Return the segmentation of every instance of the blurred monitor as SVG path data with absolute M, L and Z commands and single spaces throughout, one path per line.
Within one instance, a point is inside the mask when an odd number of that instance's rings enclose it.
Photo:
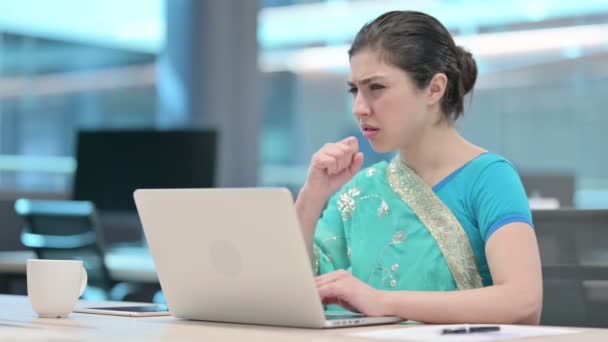
M 572 208 L 574 203 L 575 183 L 575 177 L 573 174 L 565 173 L 521 173 L 521 179 L 527 194 L 528 198 L 534 198 L 557 199 L 559 203 L 559 207 L 566 208 Z
M 78 133 L 76 158 L 77 166 L 74 182 L 73 195 L 74 199 L 92 201 L 100 211 L 113 212 L 130 212 L 135 211 L 133 191 L 139 188 L 203 188 L 214 187 L 216 151 L 216 132 L 211 130 L 85 130 Z

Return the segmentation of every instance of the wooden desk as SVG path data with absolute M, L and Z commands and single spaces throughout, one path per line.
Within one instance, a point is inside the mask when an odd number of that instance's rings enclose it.
M 106 253 L 105 261 L 111 276 L 114 280 L 126 282 L 154 283 L 158 283 L 158 279 L 152 257 L 148 249 L 144 247 L 122 246 L 109 248 Z M 0 274 L 25 274 L 27 259 L 37 258 L 32 251 L 24 250 L 26 251 L 0 251 Z
M 350 333 L 369 330 L 405 328 L 408 324 L 336 329 L 325 330 L 286 328 L 182 320 L 171 317 L 157 317 L 137 318 L 71 313 L 67 319 L 41 319 L 33 312 L 26 296 L 0 295 L 0 340 L 39 341 L 55 340 L 68 341 L 108 341 L 189 341 L 193 340 L 206 341 L 310 341 L 314 342 L 369 341 L 380 341 L 358 337 L 346 336 Z M 590 329 L 576 328 L 583 332 L 575 335 L 564 335 L 533 338 L 539 342 L 559 342 L 577 340 L 596 342 L 608 340 L 608 329 Z M 79 306 L 92 304 L 81 301 Z

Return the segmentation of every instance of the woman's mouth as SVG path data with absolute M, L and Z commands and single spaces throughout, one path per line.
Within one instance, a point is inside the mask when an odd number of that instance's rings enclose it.
M 380 129 L 370 126 L 365 125 L 361 128 L 363 136 L 368 139 L 371 139 L 377 135 Z

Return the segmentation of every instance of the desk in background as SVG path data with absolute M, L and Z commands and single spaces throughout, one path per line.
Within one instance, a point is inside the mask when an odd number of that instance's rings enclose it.
M 117 281 L 124 282 L 147 283 L 158 283 L 158 279 L 152 257 L 148 249 L 144 247 L 122 246 L 110 247 L 106 252 L 105 261 L 111 277 Z M 14 274 L 21 275 L 26 273 L 26 260 L 36 258 L 34 252 L 26 250 L 24 251 L 0 251 L 0 274 Z
M 533 220 L 538 240 L 543 269 L 544 301 L 541 322 L 545 324 L 608 327 L 608 319 L 606 312 L 608 305 L 608 210 L 588 210 L 561 209 L 557 210 L 533 210 Z

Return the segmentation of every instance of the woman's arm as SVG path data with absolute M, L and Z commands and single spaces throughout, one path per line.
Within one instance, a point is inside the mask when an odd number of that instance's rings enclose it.
M 321 196 L 316 196 L 315 192 L 309 191 L 304 187 L 299 194 L 295 204 L 296 211 L 308 254 L 310 258 L 314 257 L 312 252 L 315 227 L 325 205 L 326 200 L 327 199 Z
M 524 223 L 511 223 L 495 232 L 486 243 L 486 254 L 494 285 L 478 289 L 448 292 L 404 292 L 386 293 L 385 299 L 389 308 L 389 313 L 417 321 L 432 323 L 498 323 L 539 324 L 542 305 L 542 282 L 540 258 L 535 234 L 529 225 Z
M 484 288 L 460 291 L 439 292 L 387 291 L 375 290 L 360 282 L 346 272 L 339 271 L 317 278 L 317 284 L 320 295 L 326 304 L 339 304 L 372 315 L 396 315 L 410 320 L 428 323 L 496 323 L 519 324 L 539 324 L 542 305 L 542 281 L 540 260 L 537 242 L 533 229 L 526 223 L 517 222 L 506 225 L 491 235 L 486 245 L 486 254 L 494 285 Z
M 313 241 L 317 222 L 328 199 L 334 193 L 355 175 L 363 164 L 363 154 L 358 151 L 358 140 L 353 137 L 348 137 L 339 142 L 326 144 L 312 156 L 306 181 L 299 194 L 295 204 L 296 211 L 309 256 L 313 259 Z

